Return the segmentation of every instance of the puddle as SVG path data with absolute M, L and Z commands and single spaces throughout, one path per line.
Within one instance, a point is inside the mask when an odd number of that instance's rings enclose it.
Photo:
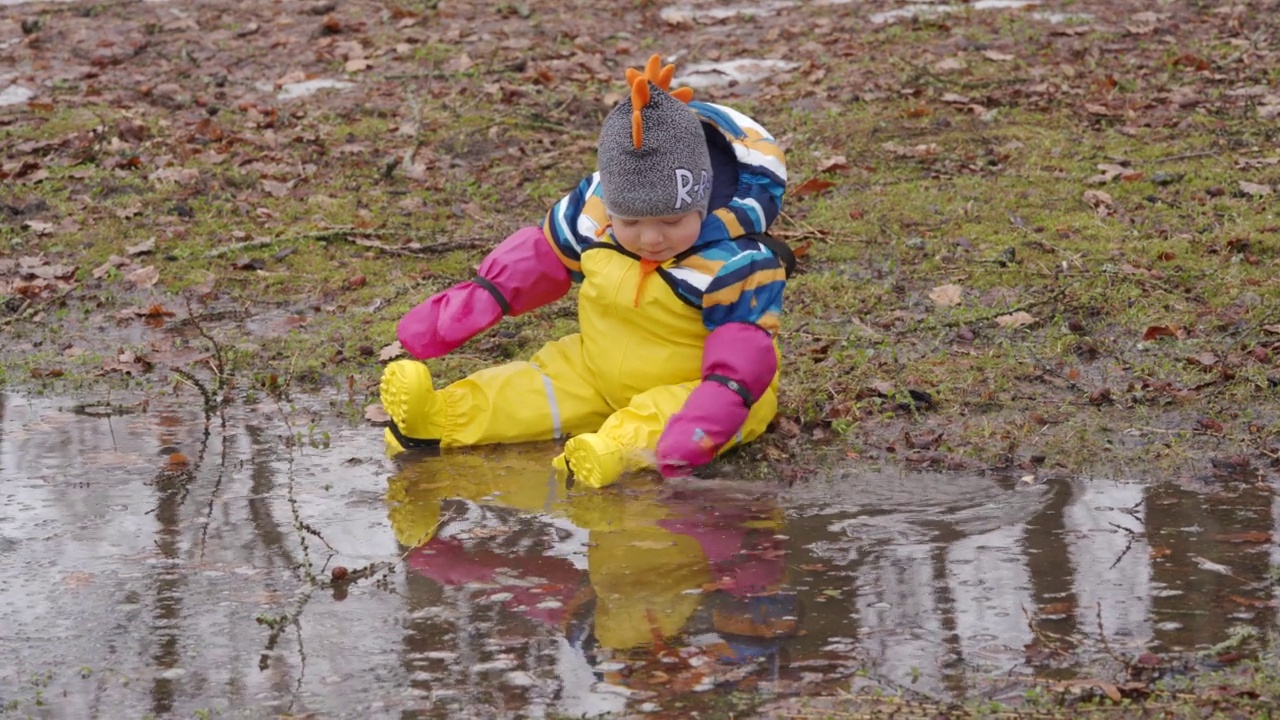
M 676 84 L 697 89 L 725 85 L 732 83 L 748 83 L 764 79 L 777 73 L 790 71 L 799 67 L 799 63 L 781 60 L 763 59 L 740 59 L 725 62 L 705 63 L 692 63 L 682 69 L 680 75 L 672 81 Z
M 0 107 L 19 104 L 26 102 L 35 96 L 35 91 L 16 84 L 12 84 L 0 92 Z
M 734 688 L 765 697 L 847 690 L 856 671 L 867 681 L 947 699 L 975 694 L 1031 676 L 1070 677 L 1119 656 L 1196 657 L 1250 630 L 1265 635 L 1277 624 L 1272 568 L 1280 559 L 1272 541 L 1280 506 L 1269 492 L 1235 481 L 1197 490 L 1086 479 L 1030 485 L 1001 477 L 883 472 L 857 465 L 783 489 L 724 480 L 660 484 L 639 476 L 604 492 L 566 488 L 547 469 L 553 445 L 495 448 L 394 462 L 384 458 L 378 431 L 336 422 L 327 398 L 235 407 L 206 427 L 198 396 L 185 390 L 179 396 L 119 397 L 87 408 L 59 399 L 0 394 L 0 567 L 10 601 L 0 612 L 0 705 L 40 717 L 190 717 L 202 711 L 333 717 L 572 717 L 639 711 L 684 718 Z M 328 584 L 339 565 L 354 582 Z

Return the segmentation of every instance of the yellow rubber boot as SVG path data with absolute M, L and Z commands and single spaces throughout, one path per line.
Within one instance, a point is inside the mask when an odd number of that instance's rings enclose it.
M 394 455 L 410 447 L 432 446 L 438 443 L 443 433 L 445 414 L 444 404 L 435 390 L 429 369 L 421 362 L 409 360 L 395 360 L 385 368 L 380 383 L 380 395 L 382 404 L 394 424 L 394 428 L 388 428 L 385 433 L 388 454 Z
M 616 482 L 627 468 L 626 449 L 616 441 L 596 433 L 586 433 L 572 438 L 566 442 L 563 453 L 552 461 L 561 480 L 571 473 L 575 483 L 581 483 L 593 488 L 603 488 Z

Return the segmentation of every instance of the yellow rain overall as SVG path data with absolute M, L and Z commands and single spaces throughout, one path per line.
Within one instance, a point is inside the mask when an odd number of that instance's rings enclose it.
M 584 278 L 578 297 L 580 332 L 545 344 L 529 361 L 518 361 L 479 371 L 438 391 L 443 412 L 439 428 L 441 448 L 555 439 L 595 431 L 633 451 L 628 459 L 628 470 L 652 467 L 652 453 L 668 419 L 679 410 L 700 380 L 704 339 L 708 335 L 699 311 L 680 301 L 656 271 L 642 276 L 640 263 L 605 242 L 582 253 L 581 267 Z M 756 402 L 738 436 L 722 449 L 753 440 L 764 432 L 777 410 L 777 375 L 768 391 Z M 669 269 L 680 262 L 672 259 L 663 265 Z

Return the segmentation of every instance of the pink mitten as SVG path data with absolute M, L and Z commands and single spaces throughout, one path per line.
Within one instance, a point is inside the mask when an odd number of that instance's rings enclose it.
M 449 353 L 475 335 L 493 326 L 505 315 L 515 316 L 552 302 L 566 294 L 571 285 L 569 272 L 552 247 L 540 227 L 525 227 L 510 235 L 484 259 L 475 278 L 432 296 L 406 314 L 398 324 L 397 335 L 408 354 L 420 359 L 439 357 Z
M 686 476 L 693 468 L 710 462 L 722 446 L 734 437 L 747 419 L 751 405 L 766 391 L 777 370 L 777 359 L 771 337 L 767 331 L 751 323 L 729 323 L 714 330 L 705 340 L 703 360 L 703 382 L 692 392 L 679 412 L 670 418 L 659 440 L 656 453 L 660 472 L 666 477 Z

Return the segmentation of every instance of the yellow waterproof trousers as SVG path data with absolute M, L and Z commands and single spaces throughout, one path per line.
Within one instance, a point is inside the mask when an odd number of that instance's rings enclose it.
M 477 372 L 440 390 L 432 390 L 426 367 L 393 363 L 384 374 L 383 400 L 404 437 L 438 441 L 443 448 L 557 439 L 594 433 L 621 453 L 621 471 L 653 468 L 658 440 L 670 418 L 681 409 L 702 377 L 703 348 L 708 334 L 701 310 L 683 302 L 657 273 L 645 274 L 635 259 L 607 248 L 583 252 L 581 267 L 584 277 L 578 296 L 580 332 L 546 344 L 528 361 L 513 362 Z M 755 402 L 741 430 L 721 451 L 759 437 L 777 412 L 777 375 L 767 392 Z M 596 479 L 604 485 L 617 478 L 601 471 Z M 393 453 L 401 448 L 390 430 L 388 436 Z
M 599 390 L 584 358 L 581 334 L 573 334 L 545 345 L 528 361 L 516 361 L 477 372 L 438 391 L 444 410 L 443 431 L 440 438 L 441 447 L 452 447 L 548 440 L 597 431 L 632 452 L 629 465 L 634 469 L 653 467 L 653 452 L 669 417 L 679 411 L 699 381 L 657 386 L 631 396 L 625 406 L 615 408 Z M 777 411 L 776 382 L 753 406 L 738 436 L 721 451 L 761 436 Z

